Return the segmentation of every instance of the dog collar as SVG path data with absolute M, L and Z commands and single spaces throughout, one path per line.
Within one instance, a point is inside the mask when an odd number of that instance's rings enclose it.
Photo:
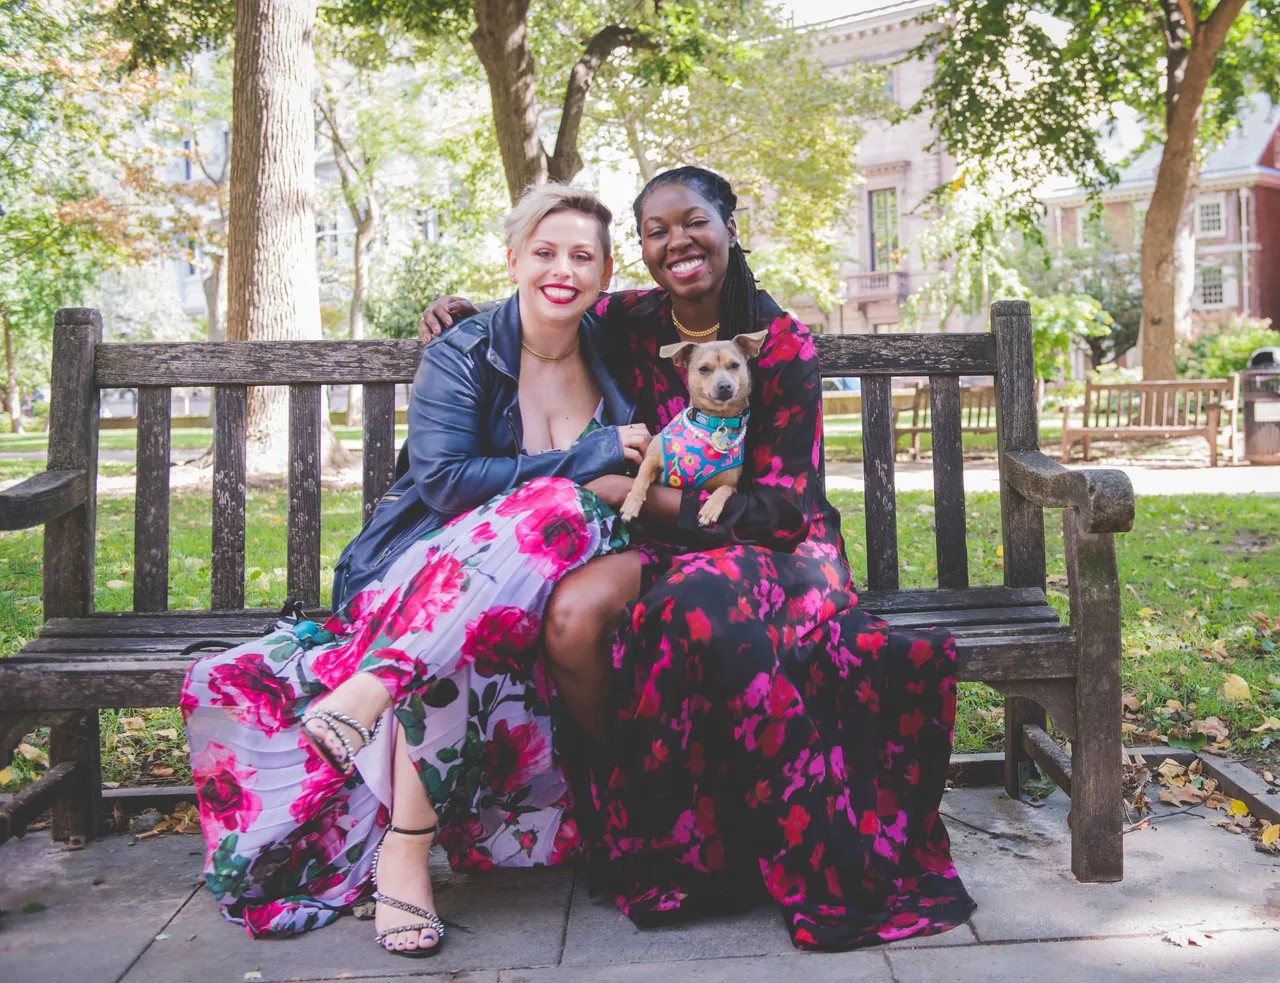
M 709 432 L 721 430 L 728 431 L 735 431 L 745 427 L 749 419 L 749 410 L 740 416 L 728 417 L 715 417 L 695 408 L 691 407 L 687 411 L 690 422 Z

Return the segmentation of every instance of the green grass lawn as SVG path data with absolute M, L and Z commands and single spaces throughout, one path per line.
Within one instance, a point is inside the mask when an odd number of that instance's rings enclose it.
M 1196 723 L 1216 716 L 1227 730 L 1233 752 L 1256 751 L 1280 739 L 1275 730 L 1252 731 L 1280 713 L 1280 550 L 1273 548 L 1280 529 L 1280 497 L 1202 496 L 1139 498 L 1134 531 L 1117 537 L 1123 608 L 1123 667 L 1129 727 L 1135 743 L 1151 743 L 1150 731 L 1193 746 L 1200 741 Z M 125 783 L 184 780 L 188 775 L 181 725 L 175 710 L 104 711 L 103 715 L 105 779 Z M 10 653 L 35 634 L 41 619 L 40 576 L 41 531 L 0 534 L 0 653 Z M 277 606 L 285 596 L 286 493 L 250 490 L 248 505 L 247 605 Z M 208 499 L 181 491 L 171 498 L 171 608 L 188 608 L 208 605 L 210 537 Z M 99 499 L 96 605 L 101 610 L 128 609 L 132 599 L 133 500 L 117 495 Z M 900 494 L 898 512 L 902 586 L 921 587 L 935 585 L 932 496 L 924 492 Z M 973 583 L 1001 582 L 998 496 L 988 492 L 968 495 L 969 561 Z M 1000 695 L 982 684 L 963 685 L 955 750 L 974 751 L 999 748 L 1003 730 Z M 322 582 L 326 587 L 334 560 L 359 525 L 360 494 L 354 490 L 326 493 L 322 535 Z M 866 555 L 860 493 L 838 492 L 832 498 L 842 513 L 851 562 L 858 582 L 865 581 Z M 1060 530 L 1048 516 L 1049 597 L 1065 614 L 1066 600 Z M 44 736 L 38 734 L 0 779 L 0 790 L 22 783 L 39 768 Z M 1221 690 L 1228 674 L 1241 677 L 1248 685 L 1247 697 L 1228 698 Z
M 840 460 L 861 460 L 862 454 L 861 433 L 861 418 L 859 414 L 824 416 L 823 424 L 826 455 L 830 458 Z M 962 446 L 966 456 L 984 457 L 989 456 L 994 457 L 997 449 L 997 434 L 993 433 L 962 433 Z M 1042 420 L 1040 427 L 1041 444 L 1053 453 L 1060 443 L 1062 432 L 1060 413 L 1049 412 Z M 930 453 L 932 446 L 932 435 L 927 432 L 921 435 L 921 453 Z M 904 435 L 898 440 L 898 450 L 904 452 L 909 451 L 911 446 L 910 436 Z
M 172 428 L 171 433 L 171 448 L 175 451 L 192 451 L 192 455 L 212 447 L 213 433 L 210 428 Z M 0 452 L 43 452 L 47 451 L 48 433 L 41 432 L 18 434 L 0 434 Z M 99 432 L 99 450 L 136 452 L 137 433 L 135 429 L 108 430 L 102 428 Z M 358 427 L 334 426 L 334 433 L 349 447 L 360 448 L 363 431 Z M 401 425 L 396 428 L 397 443 L 407 434 L 407 426 Z M 0 472 L 0 481 L 6 476 Z

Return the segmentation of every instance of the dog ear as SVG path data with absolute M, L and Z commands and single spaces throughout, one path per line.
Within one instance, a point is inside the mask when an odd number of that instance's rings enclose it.
M 693 342 L 686 341 L 671 344 L 661 347 L 658 355 L 663 358 L 671 358 L 677 366 L 686 367 L 690 359 L 693 349 L 698 346 Z
M 761 348 L 768 335 L 768 330 L 767 329 L 749 334 L 738 334 L 732 340 L 745 354 L 747 358 L 754 358 L 758 355 Z

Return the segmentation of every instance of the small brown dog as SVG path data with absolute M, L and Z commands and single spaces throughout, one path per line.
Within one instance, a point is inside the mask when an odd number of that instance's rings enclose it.
M 704 343 L 682 342 L 662 347 L 659 353 L 687 370 L 690 405 L 651 441 L 620 515 L 628 523 L 638 516 L 651 484 L 657 480 L 671 487 L 703 487 L 713 491 L 698 513 L 699 525 L 710 526 L 718 520 L 726 502 L 736 489 L 742 468 L 751 380 L 746 360 L 756 357 L 769 332 L 736 335 L 733 340 Z

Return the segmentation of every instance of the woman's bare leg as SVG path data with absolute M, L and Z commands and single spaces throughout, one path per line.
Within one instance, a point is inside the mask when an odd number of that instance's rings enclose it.
M 602 745 L 609 740 L 612 697 L 609 658 L 609 642 L 628 604 L 639 596 L 641 581 L 641 556 L 634 551 L 597 558 L 565 576 L 554 589 L 544 616 L 544 636 L 550 673 L 567 707 L 583 728 Z
M 402 835 L 389 830 L 383 840 L 375 876 L 377 889 L 384 894 L 434 912 L 435 908 L 428 864 L 430 848 L 435 839 L 434 835 Z M 393 827 L 412 830 L 428 828 L 436 825 L 437 815 L 409 757 L 403 727 L 397 724 L 393 762 L 391 823 Z M 440 943 L 434 931 L 425 929 L 420 932 L 398 933 L 387 938 L 384 943 L 388 949 L 403 950 L 434 947 Z M 375 915 L 375 927 L 379 933 L 400 925 L 417 923 L 422 920 L 412 914 L 378 903 Z

